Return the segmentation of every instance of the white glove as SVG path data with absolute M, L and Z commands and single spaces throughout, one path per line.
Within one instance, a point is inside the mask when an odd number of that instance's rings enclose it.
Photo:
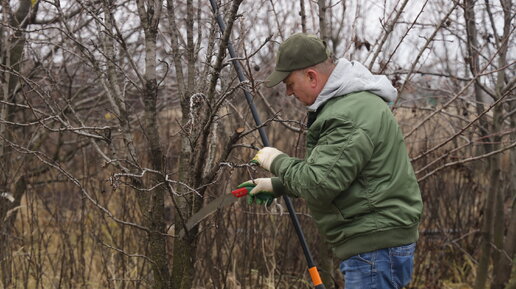
M 265 147 L 260 150 L 259 150 L 255 156 L 255 157 L 250 161 L 256 163 L 266 170 L 270 171 L 270 167 L 275 158 L 279 155 L 284 153 L 273 147 Z
M 253 186 L 253 188 L 248 194 L 248 204 L 256 203 L 260 205 L 262 204 L 269 205 L 273 202 L 271 201 L 278 196 L 274 193 L 271 178 L 256 178 L 258 179 L 251 180 L 244 182 L 238 186 L 238 188 L 249 187 Z
M 270 195 L 274 195 L 273 190 L 271 178 L 258 178 L 256 179 L 247 181 L 239 185 L 239 187 L 241 187 L 254 186 L 254 187 L 249 193 L 249 195 L 255 195 L 259 193 L 265 193 Z

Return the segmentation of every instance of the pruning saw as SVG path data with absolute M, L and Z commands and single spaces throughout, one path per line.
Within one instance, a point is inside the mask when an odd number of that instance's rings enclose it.
M 218 210 L 229 206 L 241 198 L 248 195 L 248 194 L 255 186 L 246 186 L 232 191 L 230 194 L 224 194 L 218 197 L 206 205 L 188 219 L 183 229 L 182 228 L 179 234 L 179 237 L 183 237 L 186 231 L 190 231 L 193 227 L 197 225 L 203 220 Z M 254 197 L 261 199 L 265 204 L 270 203 L 272 197 L 262 194 L 256 194 Z

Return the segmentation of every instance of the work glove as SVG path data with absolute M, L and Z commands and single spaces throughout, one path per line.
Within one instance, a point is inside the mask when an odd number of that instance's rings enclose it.
M 259 165 L 263 168 L 269 171 L 272 163 L 276 157 L 284 153 L 273 147 L 265 147 L 260 150 L 259 150 L 255 156 L 251 161 L 251 163 L 255 163 Z
M 239 185 L 238 188 L 246 187 L 251 189 L 248 194 L 247 200 L 248 204 L 257 203 L 255 204 L 262 205 L 260 204 L 270 205 L 275 198 L 278 197 L 273 190 L 271 178 L 259 178 L 247 181 Z

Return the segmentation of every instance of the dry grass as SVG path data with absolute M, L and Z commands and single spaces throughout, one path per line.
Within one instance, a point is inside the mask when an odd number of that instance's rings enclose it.
M 14 288 L 151 288 L 152 280 L 149 263 L 145 256 L 145 234 L 133 228 L 121 225 L 110 219 L 78 193 L 76 187 L 65 183 L 30 187 L 17 211 L 18 214 L 10 248 Z M 285 209 L 274 208 L 272 212 L 260 207 L 250 207 L 242 201 L 227 210 L 215 214 L 201 224 L 196 266 L 197 270 L 195 288 L 243 288 L 311 288 L 305 262 Z M 478 227 L 485 191 L 484 187 L 489 181 L 478 164 L 468 164 L 443 170 L 421 183 L 425 207 L 417 253 L 414 280 L 410 288 L 470 288 L 475 276 L 477 245 L 475 231 Z M 113 189 L 107 181 L 109 173 L 94 171 L 98 168 L 91 164 L 91 177 L 84 179 L 83 184 L 100 202 L 120 219 L 139 223 L 140 217 L 134 191 L 123 185 Z M 454 130 L 464 124 L 464 120 L 458 120 L 442 115 L 432 119 L 406 140 L 410 155 L 414 157 L 438 144 L 453 134 Z M 302 200 L 295 200 L 295 206 L 316 260 L 320 257 L 320 237 Z M 303 150 L 303 136 L 274 127 L 271 141 L 279 148 L 288 148 L 287 153 L 300 156 Z M 249 178 L 247 173 L 229 169 L 219 181 L 208 189 L 207 195 L 215 196 L 232 187 L 240 180 Z M 408 131 L 429 112 L 399 109 L 396 114 L 404 132 Z M 460 138 L 447 144 L 413 163 L 415 170 L 466 142 Z M 467 157 L 475 152 L 476 146 L 468 146 L 435 163 L 439 166 L 447 161 Z M 238 151 L 233 160 L 240 163 L 247 151 Z M 178 131 L 176 126 L 170 126 L 168 138 Z M 292 147 L 286 140 L 295 140 L 296 145 Z M 247 142 L 257 142 L 256 138 L 249 138 Z M 342 279 L 338 272 L 334 278 Z M 174 238 L 169 238 L 170 246 Z

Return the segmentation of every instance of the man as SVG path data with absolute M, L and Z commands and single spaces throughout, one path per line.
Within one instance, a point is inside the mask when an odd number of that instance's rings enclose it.
M 246 182 L 240 186 L 256 185 L 250 193 L 252 200 L 264 200 L 256 196 L 278 197 L 284 194 L 304 198 L 319 229 L 332 248 L 335 255 L 342 260 L 340 269 L 344 275 L 346 289 L 361 288 L 401 288 L 409 283 L 412 273 L 415 243 L 418 238 L 418 226 L 422 209 L 421 194 L 403 140 L 403 135 L 386 102 L 393 101 L 398 94 L 386 77 L 373 75 L 361 64 L 340 59 L 335 63 L 330 56 L 324 42 L 314 36 L 300 33 L 292 36 L 280 45 L 275 71 L 268 77 L 266 85 L 270 87 L 285 82 L 287 95 L 293 95 L 306 106 L 309 112 L 305 159 L 292 158 L 273 147 L 262 148 L 252 160 L 276 176 L 275 178 L 261 178 Z

